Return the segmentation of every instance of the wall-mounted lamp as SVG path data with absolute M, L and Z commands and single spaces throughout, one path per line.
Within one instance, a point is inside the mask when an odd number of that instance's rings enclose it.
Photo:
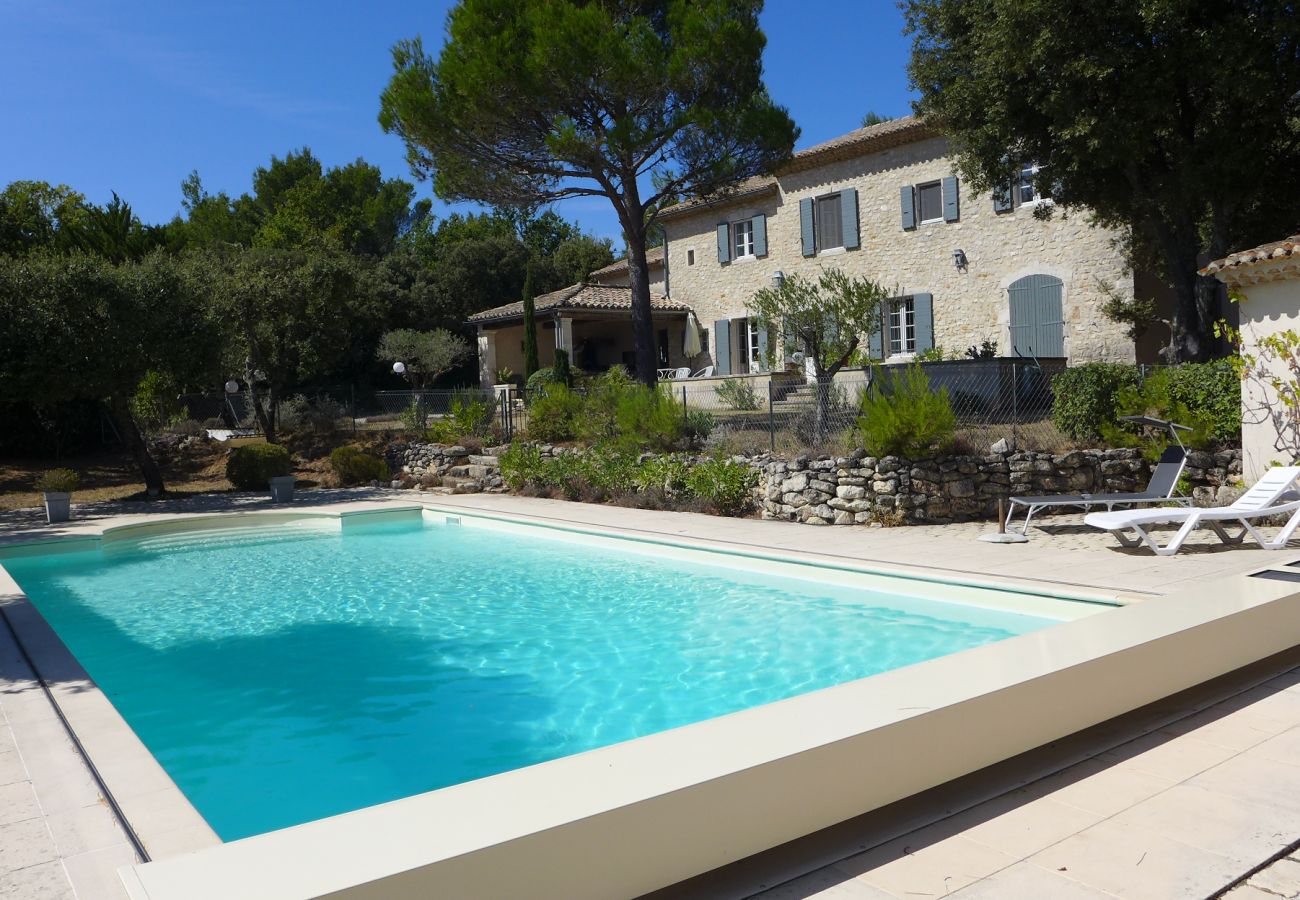
M 959 270 L 965 270 L 968 266 L 968 261 L 966 255 L 962 249 L 953 249 L 952 254 L 955 266 Z

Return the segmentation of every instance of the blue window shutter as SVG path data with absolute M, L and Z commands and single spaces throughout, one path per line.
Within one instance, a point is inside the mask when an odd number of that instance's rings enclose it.
M 868 356 L 873 359 L 884 359 L 883 334 L 888 322 L 889 303 L 886 301 L 881 304 L 879 319 L 875 324 L 868 336 Z
M 723 319 L 714 321 L 713 326 L 713 339 L 716 374 L 723 375 L 731 375 L 731 349 L 730 320 Z
M 802 255 L 806 257 L 815 256 L 816 250 L 814 219 L 814 202 L 812 198 L 801 199 L 799 204 L 801 221 Z
M 717 227 L 718 259 L 720 263 L 725 263 L 730 261 L 730 229 L 728 223 L 719 223 Z
M 759 257 L 767 256 L 766 217 L 762 213 L 753 217 L 752 221 L 754 254 Z
M 900 188 L 900 200 L 902 229 L 909 230 L 915 228 L 915 212 L 914 189 L 913 185 L 905 185 Z
M 1012 191 L 1012 186 L 1010 182 L 1004 182 L 995 186 L 993 190 L 993 203 L 995 212 L 1000 213 L 1009 211 L 1013 208 Z
M 843 246 L 847 249 L 855 249 L 860 246 L 859 229 L 858 198 L 856 189 L 847 189 L 840 192 L 842 224 Z
M 954 176 L 949 176 L 942 179 L 941 187 L 943 206 L 944 222 L 953 222 L 959 219 L 958 179 Z
M 1062 302 L 1062 283 L 1060 279 L 1044 274 L 1033 274 L 1012 282 L 1008 289 L 1010 309 L 1010 331 L 1012 346 L 1012 355 L 1036 358 L 1064 357 Z
M 920 352 L 930 349 L 934 346 L 933 329 L 933 306 L 932 293 L 918 293 L 913 295 L 915 351 Z
M 757 333 L 757 339 L 760 370 L 765 371 L 769 370 L 768 357 L 768 329 L 766 323 L 757 323 L 755 326 Z

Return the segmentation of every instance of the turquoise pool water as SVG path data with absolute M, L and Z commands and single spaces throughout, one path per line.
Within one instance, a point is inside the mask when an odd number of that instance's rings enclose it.
M 230 840 L 517 768 L 807 692 L 1052 625 L 1052 620 L 849 589 L 570 543 L 456 526 L 412 523 L 343 531 L 294 527 L 172 536 L 88 552 L 9 559 L 3 563 L 186 795 L 223 839 Z

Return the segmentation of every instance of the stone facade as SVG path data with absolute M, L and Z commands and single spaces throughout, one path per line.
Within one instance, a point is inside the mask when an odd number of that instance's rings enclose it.
M 1099 360 L 1134 362 L 1134 342 L 1100 312 L 1108 288 L 1125 298 L 1133 297 L 1134 277 L 1113 243 L 1114 232 L 1088 225 L 1086 214 L 1055 211 L 1050 220 L 1036 219 L 1034 206 L 1018 206 L 1012 211 L 996 213 L 991 195 L 971 193 L 959 182 L 959 219 L 903 229 L 900 216 L 900 187 L 932 182 L 954 174 L 945 138 L 923 137 L 897 146 L 818 164 L 805 164 L 777 177 L 775 189 L 664 216 L 668 240 L 669 292 L 673 300 L 690 306 L 706 330 L 717 320 L 745 317 L 747 300 L 756 290 L 772 284 L 774 272 L 814 276 L 824 267 L 835 267 L 895 288 L 899 296 L 922 292 L 933 295 L 933 343 L 952 353 L 991 339 L 1003 355 L 1011 355 L 1009 286 L 1024 275 L 1045 274 L 1061 279 L 1065 353 L 1072 364 Z M 803 257 L 799 201 L 850 188 L 857 190 L 860 249 L 827 249 L 812 257 Z M 759 214 L 766 216 L 767 254 L 719 262 L 717 228 L 720 223 L 742 221 Z M 693 364 L 715 362 L 710 333 L 705 352 Z M 953 255 L 959 248 L 969 264 L 958 270 Z M 743 359 L 733 325 L 733 359 Z

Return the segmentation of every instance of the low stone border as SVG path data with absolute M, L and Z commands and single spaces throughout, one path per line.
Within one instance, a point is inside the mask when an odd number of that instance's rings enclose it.
M 915 460 L 891 456 L 876 458 L 859 449 L 846 456 L 800 456 L 790 461 L 767 454 L 732 457 L 753 466 L 759 474 L 754 500 L 763 517 L 820 525 L 944 523 L 996 517 L 998 500 L 1017 495 L 1132 492 L 1144 488 L 1152 468 L 1136 449 L 1077 450 L 1063 454 L 1016 452 L 950 456 Z M 462 446 L 396 442 L 388 447 L 388 461 L 397 475 L 392 487 L 444 487 L 458 493 L 505 490 L 498 457 L 505 447 L 490 447 L 474 452 Z M 1222 505 L 1236 498 L 1242 467 L 1241 450 L 1191 452 L 1184 476 L 1197 505 Z M 583 451 L 540 445 L 544 455 Z

